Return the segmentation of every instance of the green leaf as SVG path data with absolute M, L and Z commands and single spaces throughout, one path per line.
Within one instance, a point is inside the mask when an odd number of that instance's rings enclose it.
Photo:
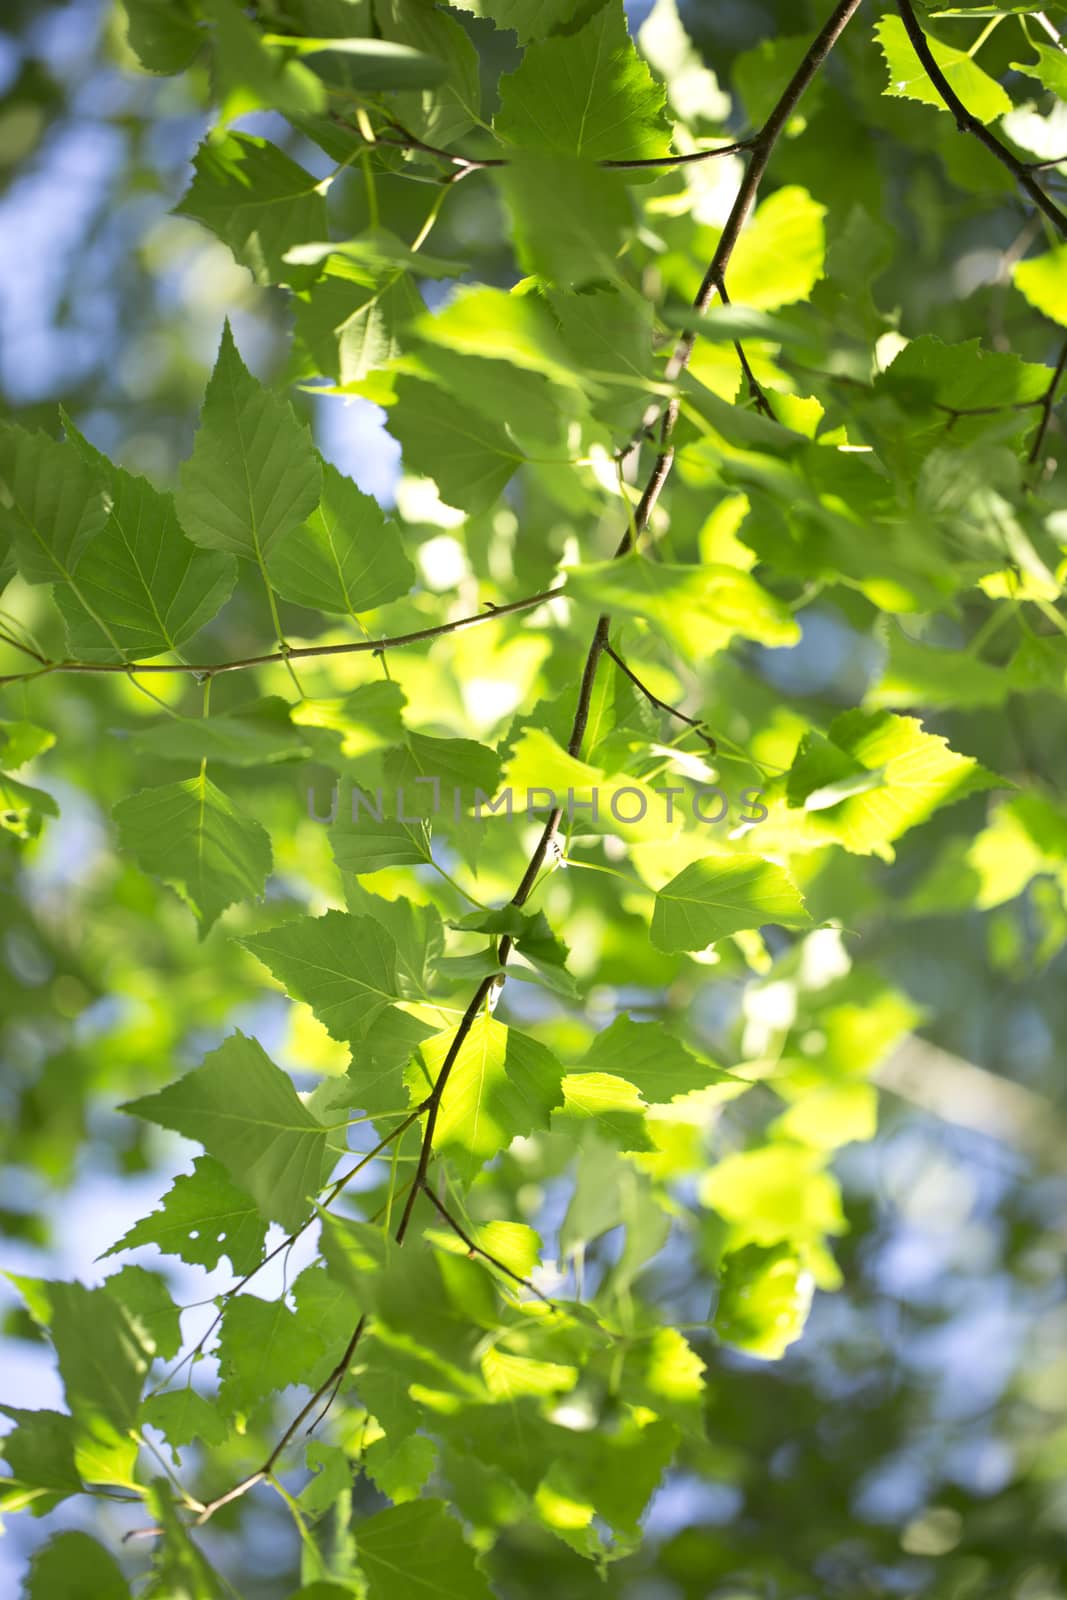
M 1034 41 L 1031 46 L 1036 54 L 1037 60 L 1029 63 L 1012 62 L 1013 70 L 1020 71 L 1040 81 L 1045 88 L 1062 100 L 1067 100 L 1067 56 L 1059 46 L 1052 46 Z
M 395 790 L 396 810 L 405 814 L 440 813 L 454 816 L 456 804 L 473 806 L 476 792 L 493 796 L 500 778 L 500 759 L 495 751 L 470 739 L 444 739 L 407 730 L 403 743 L 387 756 L 385 766 L 386 777 Z
M 44 1514 L 66 1498 L 81 1491 L 82 1481 L 75 1464 L 76 1427 L 71 1415 L 45 1409 L 23 1410 L 3 1404 L 0 1411 L 17 1425 L 0 1439 L 0 1454 L 11 1470 L 11 1476 L 0 1479 L 0 1509 L 13 1512 L 29 1507 L 35 1514 Z
M 647 1105 L 636 1086 L 611 1072 L 567 1073 L 562 1082 L 564 1106 L 553 1115 L 553 1126 L 557 1128 L 589 1123 L 601 1138 L 625 1152 L 651 1151 L 654 1147 L 646 1127 Z
M 802 1335 L 811 1302 L 815 1280 L 786 1245 L 766 1247 L 752 1244 L 725 1255 L 720 1290 L 714 1321 L 715 1332 L 726 1343 L 750 1355 L 775 1360 Z
M 318 1349 L 309 1344 L 308 1329 L 282 1299 L 264 1300 L 249 1292 L 230 1299 L 224 1310 L 217 1349 L 220 1379 L 218 1403 L 227 1416 L 249 1417 L 258 1412 L 273 1393 L 295 1384 L 306 1383 Z
M 969 112 L 987 124 L 1013 110 L 1011 99 L 995 79 L 990 77 L 967 53 L 927 35 L 930 51 L 951 86 Z M 886 61 L 889 77 L 886 95 L 916 100 L 943 110 L 948 109 L 919 59 L 899 17 L 886 14 L 876 24 L 875 35 Z
M 942 409 L 936 425 L 942 435 L 945 429 L 945 411 L 1019 406 L 1041 397 L 1048 385 L 1050 370 L 1038 363 L 1024 362 L 1011 352 L 985 350 L 977 339 L 950 345 L 934 335 L 922 335 L 906 344 L 876 381 L 876 390 L 891 395 L 907 414 Z M 961 417 L 960 426 L 968 419 Z
M 162 1529 L 162 1537 L 155 1542 L 152 1574 L 147 1588 L 142 1591 L 141 1600 L 229 1600 L 222 1584 L 189 1535 L 185 1521 L 179 1516 L 171 1496 L 170 1488 L 164 1480 L 156 1479 L 146 1494 L 148 1513 Z
M 612 425 L 633 427 L 655 375 L 653 352 L 653 318 L 651 306 L 613 291 L 601 290 L 579 294 L 552 293 L 547 297 L 559 325 L 560 335 L 575 369 L 593 382 L 593 410 L 596 415 Z
M 120 1569 L 104 1547 L 84 1532 L 70 1531 L 57 1534 L 33 1555 L 25 1600 L 129 1600 L 130 1591 Z
M 444 1501 L 421 1499 L 390 1508 L 359 1523 L 356 1539 L 357 1560 L 367 1581 L 367 1600 L 399 1600 L 400 1595 L 418 1595 L 426 1600 L 494 1600 L 474 1552 L 466 1543 L 459 1523 L 450 1516 Z
M 290 283 L 295 275 L 287 269 L 293 247 L 326 235 L 326 201 L 322 184 L 275 145 L 251 134 L 231 133 L 204 142 L 193 157 L 194 179 L 175 211 L 201 223 L 229 247 L 237 261 L 249 269 L 258 284 Z
M 0 533 L 9 537 L 21 577 L 30 585 L 68 580 L 86 547 L 102 530 L 108 517 L 105 496 L 97 475 L 76 454 L 70 445 L 61 444 L 39 431 L 30 432 L 8 421 L 0 424 Z
M 285 259 L 293 264 L 316 265 L 329 261 L 344 262 L 363 273 L 367 282 L 374 280 L 395 281 L 398 273 L 431 278 L 456 278 L 466 270 L 462 260 L 438 257 L 428 252 L 411 250 L 396 234 L 382 227 L 373 227 L 351 238 L 342 240 L 323 240 L 294 246 L 287 251 Z
M 463 402 L 462 396 L 449 397 L 446 404 L 437 385 L 402 376 L 396 383 L 396 403 L 389 411 L 388 428 L 402 446 L 404 463 L 409 472 L 434 478 L 444 502 L 474 514 L 492 508 L 525 456 L 506 429 Z
M 324 108 L 326 98 L 322 83 L 307 67 L 287 59 L 284 49 L 268 44 L 266 37 L 242 11 L 236 0 L 200 0 L 201 8 L 213 26 L 215 92 L 221 102 L 220 119 L 224 126 L 252 110 L 273 109 L 293 117 L 317 113 Z
M 186 1444 L 221 1446 L 227 1441 L 227 1426 L 217 1404 L 210 1402 L 192 1387 L 150 1395 L 142 1406 L 142 1421 L 164 1434 L 176 1461 L 180 1460 L 177 1447 Z
M 447 1155 L 465 1181 L 472 1180 L 484 1164 L 517 1137 L 548 1126 L 551 1109 L 561 1103 L 562 1066 L 542 1044 L 482 1014 L 470 1029 L 454 1061 L 441 1100 L 434 1135 L 434 1148 Z M 451 1041 L 448 1033 L 422 1044 L 422 1054 L 433 1082 L 438 1078 Z
M 824 220 L 827 211 L 803 187 L 787 186 L 777 190 L 760 204 L 750 225 L 745 229 L 731 258 L 727 281 L 731 300 L 752 308 L 770 311 L 808 298 L 824 271 L 825 243 Z
M 895 716 L 887 712 L 852 710 L 836 718 L 824 736 L 812 730 L 802 738 L 785 789 L 790 809 L 806 808 L 804 831 L 811 844 L 835 841 L 854 854 L 875 854 L 892 861 L 892 842 L 931 816 L 935 810 L 999 782 L 972 758 L 953 752 L 943 738 L 926 732 L 917 719 Z M 879 773 L 878 784 L 835 793 L 832 804 L 811 808 L 810 796 L 846 779 L 861 778 L 868 773 Z
M 799 1145 L 783 1143 L 731 1154 L 718 1162 L 701 1180 L 700 1198 L 730 1224 L 730 1248 L 741 1248 L 750 1243 L 771 1247 L 785 1241 L 799 1245 L 822 1240 L 825 1234 L 844 1233 L 846 1225 L 842 1210 L 840 1190 L 833 1176 L 825 1170 L 825 1154 Z
M 143 1245 L 155 1245 L 165 1254 L 176 1255 L 189 1264 L 214 1269 L 224 1255 L 228 1256 L 234 1273 L 242 1276 L 254 1270 L 262 1257 L 267 1226 L 254 1200 L 231 1180 L 223 1164 L 205 1155 L 195 1160 L 192 1174 L 179 1175 L 163 1200 L 161 1208 L 138 1220 L 119 1241 L 107 1249 L 102 1258 Z
M 51 794 L 20 782 L 0 772 L 0 827 L 22 839 L 34 838 L 40 830 L 44 816 L 59 816 L 59 808 Z
M 582 8 L 576 8 L 575 0 L 447 0 L 452 7 L 492 22 L 497 28 L 515 31 L 522 42 L 554 33 L 564 24 L 574 24 L 576 9 L 580 21 L 581 11 L 590 9 L 590 3 L 596 4 L 598 0 L 587 0 Z
M 380 791 L 374 795 L 366 794 L 357 807 L 353 793 L 353 805 L 340 801 L 338 818 L 330 827 L 330 841 L 335 861 L 340 871 L 360 874 L 370 874 L 392 866 L 424 864 L 431 860 L 428 823 L 424 820 L 410 822 L 400 821 L 391 797 Z
M 65 620 L 70 651 L 75 658 L 91 661 L 141 659 L 177 649 L 212 619 L 230 595 L 236 581 L 236 562 L 223 552 L 201 550 L 184 537 L 171 496 L 158 492 L 144 479 L 116 468 L 66 422 L 67 431 L 77 452 L 106 488 L 108 507 L 107 522 L 77 562 L 73 583 L 57 587 L 56 599 Z
M 403 125 L 431 144 L 448 144 L 468 131 L 480 119 L 481 91 L 478 54 L 463 27 L 429 0 L 375 0 L 374 13 L 383 38 L 431 56 L 445 67 L 445 76 L 433 92 L 401 92 L 396 95 L 396 114 Z
M 363 1037 L 383 1011 L 401 996 L 397 975 L 397 952 L 393 937 L 373 919 L 333 910 L 320 917 L 306 917 L 240 941 L 265 964 L 293 998 L 306 1002 L 335 1039 L 345 1042 Z
M 7 769 L 16 770 L 54 746 L 55 735 L 28 722 L 7 722 L 0 720 L 0 763 Z
M 731 934 L 772 924 L 788 927 L 802 927 L 810 920 L 795 884 L 784 868 L 755 856 L 709 856 L 688 866 L 657 893 L 651 929 L 652 943 L 663 950 L 702 950 Z
M 651 561 L 633 552 L 617 560 L 574 567 L 566 571 L 567 593 L 593 609 L 619 612 L 648 620 L 692 660 L 701 660 L 739 634 L 771 646 L 796 643 L 800 633 L 792 614 L 744 571 L 723 565 L 683 566 Z
M 294 49 L 301 56 L 330 56 L 330 61 L 312 63 L 328 82 L 339 82 L 351 90 L 431 88 L 443 83 L 449 77 L 446 63 L 423 52 L 387 39 L 344 37 L 313 37 L 295 38 L 289 35 L 270 35 L 270 42 Z
M 118 825 L 120 846 L 131 853 L 143 870 L 174 886 L 198 918 L 202 938 L 225 909 L 238 900 L 261 896 L 272 866 L 270 839 L 258 822 L 242 814 L 205 775 L 169 785 L 141 791 L 116 805 L 113 814 Z
M 363 1039 L 353 1045 L 352 1063 L 348 1070 L 353 1103 L 372 1115 L 386 1114 L 404 1107 L 409 1099 L 407 1069 L 423 1041 L 431 1037 L 437 1030 L 402 1010 L 392 1007 L 381 1014 Z M 417 1096 L 421 1100 L 430 1085 L 419 1074 L 423 1089 Z
M 657 1022 L 637 1022 L 623 1013 L 605 1030 L 598 1035 L 581 1063 L 587 1071 L 611 1073 L 635 1086 L 648 1104 L 662 1104 L 689 1093 L 730 1079 L 730 1075 L 695 1056 Z
M 227 322 L 223 332 L 218 360 L 208 386 L 192 455 L 183 465 L 176 509 L 186 534 L 204 548 L 227 550 L 257 562 L 261 566 L 274 547 L 311 515 L 320 498 L 321 470 L 307 429 L 298 423 L 289 404 L 258 383 L 243 364 Z
M 485 286 L 462 286 L 458 287 L 444 307 L 431 313 L 423 312 L 413 323 L 413 331 L 420 339 L 466 355 L 505 361 L 523 370 L 539 374 L 566 388 L 580 389 L 587 375 L 579 375 L 555 328 L 552 315 L 539 296 Z
M 888 631 L 886 664 L 880 678 L 864 697 L 865 706 L 873 709 L 921 706 L 928 708 L 947 707 L 959 708 L 1001 705 L 1013 689 L 1011 680 L 1002 668 L 960 652 L 930 645 L 910 638 L 898 627 Z
M 502 194 L 510 217 L 516 251 L 523 269 L 563 288 L 574 288 L 615 277 L 617 260 L 632 228 L 632 206 L 621 176 L 597 167 L 595 163 L 566 156 L 519 152 L 506 168 L 494 169 L 493 178 Z
M 129 1433 L 136 1425 L 143 1382 L 150 1363 L 137 1323 L 132 1321 L 121 1304 L 103 1288 L 89 1289 L 77 1282 L 14 1280 L 35 1319 L 47 1332 L 56 1352 L 66 1402 L 73 1418 L 74 1464 L 84 1482 L 132 1485 L 137 1446 Z
M 1067 243 L 1056 246 L 1051 252 L 1018 263 L 1013 270 L 1013 283 L 1031 305 L 1057 323 L 1067 326 Z
M 528 150 L 590 160 L 656 158 L 670 152 L 670 130 L 663 113 L 665 96 L 629 38 L 622 0 L 608 0 L 577 33 L 530 43 L 517 70 L 500 81 L 500 107 L 494 119 L 494 130 L 501 138 Z
M 197 27 L 190 7 L 180 0 L 128 0 L 120 0 L 120 16 L 124 19 L 126 43 L 146 72 L 168 75 L 178 73 L 191 63 L 203 43 L 203 36 Z
M 300 1101 L 289 1077 L 272 1062 L 258 1043 L 237 1031 L 206 1057 L 202 1065 L 159 1092 L 127 1103 L 121 1108 L 199 1142 L 255 1200 L 263 1216 L 294 1232 L 307 1218 L 311 1201 L 326 1179 L 334 1158 L 327 1146 L 327 1130 Z
M 397 527 L 385 518 L 375 500 L 327 463 L 323 470 L 323 489 L 320 504 L 309 520 L 296 529 L 268 559 L 267 566 L 271 583 L 283 597 L 305 606 L 332 613 L 354 615 L 374 609 L 407 593 L 415 581 L 415 572 L 403 548 Z
M 168 718 L 134 735 L 131 745 L 137 756 L 149 756 L 185 763 L 206 759 L 241 768 L 268 766 L 309 759 L 313 751 L 289 721 L 289 707 L 280 699 L 274 697 L 246 708 L 247 714 L 224 714 L 208 717 Z
M 437 1462 L 437 1450 L 433 1441 L 422 1435 L 412 1435 L 395 1445 L 389 1436 L 374 1442 L 366 1451 L 366 1471 L 379 1490 L 386 1495 L 397 1505 L 415 1500 L 428 1480 Z
M 134 1327 L 145 1351 L 162 1360 L 172 1360 L 181 1349 L 180 1315 L 163 1277 L 138 1266 L 128 1265 L 104 1281 L 104 1288 L 123 1309 Z
M 738 56 L 732 67 L 732 79 L 742 103 L 749 124 L 754 128 L 763 128 L 785 85 L 789 83 L 810 46 L 811 40 L 808 34 L 788 34 L 763 38 L 757 45 Z M 824 76 L 820 74 L 805 92 L 802 114 L 807 120 L 818 110 L 825 83 Z
M 324 276 L 296 303 L 295 324 L 298 351 L 305 354 L 312 374 L 336 377 L 343 387 L 358 383 L 374 370 L 385 366 L 402 353 L 402 333 L 425 308 L 412 277 L 398 264 L 372 264 L 342 254 L 329 256 Z

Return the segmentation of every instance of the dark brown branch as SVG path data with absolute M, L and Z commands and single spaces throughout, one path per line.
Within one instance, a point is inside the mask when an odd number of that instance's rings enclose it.
M 396 1235 L 397 1242 L 402 1244 L 407 1233 L 418 1196 L 424 1187 L 432 1149 L 433 1138 L 443 1093 L 464 1042 L 497 980 L 495 973 L 482 980 L 466 1009 L 453 1037 L 428 1101 L 427 1120 L 423 1135 L 418 1164 Z
M 689 716 L 685 713 L 656 696 L 612 647 L 608 644 L 604 646 L 605 652 L 648 701 L 655 707 L 691 727 L 707 746 L 711 754 L 717 754 L 717 742 L 706 730 L 702 722 Z
M 734 347 L 749 388 L 749 392 L 758 410 L 774 422 L 778 420 L 766 393 L 756 377 L 740 339 L 734 339 Z M 731 303 L 724 280 L 720 279 L 717 288 L 720 300 L 725 306 Z
M 1061 349 L 1058 361 L 1047 389 L 1039 402 L 1042 412 L 1038 428 L 1028 456 L 1028 464 L 1032 466 L 1036 464 L 1041 454 L 1052 416 L 1059 384 L 1067 367 L 1067 341 Z
M 393 121 L 388 124 L 386 133 L 378 136 L 378 142 L 399 148 L 416 150 L 445 161 L 465 174 L 472 171 L 503 168 L 512 164 L 508 157 L 469 157 L 430 144 L 414 135 L 400 123 Z M 609 158 L 598 160 L 595 164 L 604 170 L 642 170 L 669 169 L 747 150 L 752 145 L 752 140 L 741 140 L 711 149 L 652 158 Z
M 475 1242 L 436 1194 L 428 1185 L 425 1190 L 427 1197 L 447 1223 L 466 1246 L 472 1255 L 478 1255 L 554 1310 L 557 1309 L 552 1301 L 529 1280 L 518 1273 L 482 1246 Z
M 323 658 L 346 654 L 379 653 L 426 641 L 457 632 L 500 616 L 531 609 L 563 594 L 563 585 L 519 600 L 498 605 L 490 603 L 482 612 L 397 636 L 331 645 L 292 647 L 267 654 L 214 663 L 94 663 L 72 661 L 49 662 L 38 656 L 44 665 L 40 671 L 0 677 L 0 687 L 52 673 L 137 674 L 166 674 L 185 673 L 203 679 L 234 671 L 299 659 Z
M 911 0 L 898 0 L 901 17 L 913 47 L 928 77 L 954 118 L 959 129 L 972 134 L 1012 175 L 1017 183 L 1052 223 L 1061 235 L 1067 238 L 1067 216 L 1034 179 L 1032 164 L 1022 161 L 965 106 L 949 82 L 934 56 L 926 35 L 919 22 Z

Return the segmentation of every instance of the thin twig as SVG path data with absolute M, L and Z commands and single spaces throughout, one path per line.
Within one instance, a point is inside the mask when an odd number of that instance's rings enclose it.
M 1031 166 L 1017 157 L 982 121 L 965 107 L 935 58 L 926 35 L 919 22 L 911 0 L 898 0 L 901 17 L 913 47 L 929 79 L 954 118 L 959 129 L 971 133 L 1013 176 L 1018 184 L 1052 223 L 1062 236 L 1067 237 L 1067 216 L 1034 179 Z
M 0 643 L 16 650 L 30 657 L 42 665 L 48 665 L 47 659 L 35 649 L 13 637 L 4 629 L 0 627 Z
M 433 639 L 466 629 L 496 617 L 531 609 L 561 595 L 564 587 L 559 586 L 528 597 L 499 605 L 491 604 L 482 612 L 397 636 L 376 639 L 372 638 L 335 645 L 293 647 L 266 654 L 214 663 L 97 663 L 74 661 L 46 662 L 40 671 L 0 677 L 0 686 L 41 676 L 47 673 L 160 674 L 187 673 L 200 678 L 210 678 L 224 673 L 299 659 L 325 658 L 345 654 L 380 653 Z
M 706 730 L 702 722 L 689 716 L 685 713 L 656 696 L 612 647 L 608 644 L 604 646 L 605 652 L 648 701 L 655 707 L 691 727 L 707 746 L 711 754 L 717 754 L 717 742 Z
M 474 171 L 507 167 L 513 164 L 507 157 L 470 157 L 430 144 L 414 135 L 403 125 L 395 121 L 389 121 L 386 133 L 379 133 L 375 142 L 418 151 L 433 156 L 454 166 L 464 174 Z M 752 140 L 739 140 L 716 148 L 652 158 L 607 158 L 599 160 L 594 164 L 605 170 L 643 170 L 666 169 L 700 162 L 717 157 L 743 152 L 751 147 Z
M 431 1187 L 427 1185 L 425 1192 L 428 1198 L 451 1228 L 467 1247 L 471 1254 L 479 1255 L 496 1268 L 539 1299 L 553 1310 L 558 1310 L 553 1301 L 531 1282 L 476 1242 L 466 1231 L 436 1194 Z
M 749 392 L 758 410 L 774 422 L 778 420 L 766 393 L 756 377 L 740 339 L 734 339 L 734 347 L 749 388 Z M 727 292 L 724 279 L 720 279 L 717 287 L 721 303 L 728 306 L 731 302 Z
M 1061 349 L 1058 361 L 1048 387 L 1040 402 L 1042 413 L 1038 428 L 1028 456 L 1028 463 L 1031 467 L 1036 464 L 1041 454 L 1047 432 L 1051 422 L 1057 391 L 1067 365 L 1067 341 Z

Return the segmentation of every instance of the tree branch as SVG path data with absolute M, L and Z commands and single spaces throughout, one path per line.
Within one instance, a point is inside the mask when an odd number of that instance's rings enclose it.
M 214 663 L 92 663 L 75 661 L 43 662 L 42 668 L 33 672 L 0 676 L 0 687 L 54 673 L 131 674 L 188 674 L 203 679 L 229 672 L 301 659 L 312 659 L 359 653 L 381 653 L 454 633 L 504 615 L 531 609 L 561 595 L 564 589 L 561 585 L 528 597 L 500 605 L 487 603 L 487 609 L 479 613 L 404 634 L 380 639 L 368 639 L 336 645 L 293 647 L 266 654 Z
M 776 422 L 777 418 L 766 392 L 756 377 L 740 339 L 734 339 L 734 347 L 749 387 L 749 391 L 757 409 L 771 420 Z M 731 303 L 724 280 L 720 279 L 717 288 L 723 306 Z
M 717 742 L 706 730 L 702 722 L 689 716 L 685 713 L 656 696 L 612 647 L 608 643 L 604 648 L 606 653 L 623 673 L 635 686 L 650 704 L 691 727 L 707 746 L 711 754 L 717 754 Z
M 1048 429 L 1050 425 L 1059 384 L 1067 367 L 1067 341 L 1061 349 L 1058 361 L 1047 389 L 1039 402 L 1042 413 L 1037 431 L 1028 456 L 1028 463 L 1031 467 L 1036 464 L 1041 454 Z
M 472 1255 L 479 1255 L 488 1262 L 554 1310 L 558 1309 L 552 1300 L 536 1287 L 532 1282 L 515 1271 L 483 1247 L 475 1242 L 436 1194 L 428 1185 L 425 1190 L 427 1197 L 447 1223 L 466 1246 Z
M 913 47 L 932 84 L 955 119 L 959 130 L 971 133 L 1013 176 L 1018 184 L 1029 196 L 1062 236 L 1067 238 L 1067 215 L 1046 193 L 1032 175 L 1032 165 L 1017 158 L 1009 148 L 964 106 L 933 55 L 928 39 L 919 22 L 911 0 L 898 0 L 901 17 Z
M 430 144 L 414 135 L 399 122 L 390 121 L 385 134 L 378 135 L 375 142 L 390 145 L 397 148 L 416 150 L 447 162 L 465 175 L 471 171 L 503 168 L 513 164 L 505 157 L 471 158 Z M 605 170 L 643 170 L 668 169 L 744 151 L 751 147 L 752 140 L 741 140 L 710 149 L 661 157 L 624 159 L 608 158 L 599 160 L 594 164 Z

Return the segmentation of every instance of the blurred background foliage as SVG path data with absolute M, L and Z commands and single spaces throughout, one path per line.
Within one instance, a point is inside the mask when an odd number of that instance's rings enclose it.
M 878 1134 L 837 1154 L 848 1228 L 832 1244 L 844 1286 L 816 1297 L 804 1336 L 775 1364 L 727 1351 L 700 1331 L 689 1338 L 707 1364 L 708 1444 L 694 1440 L 652 1501 L 646 1545 L 598 1585 L 563 1545 L 509 1543 L 503 1594 L 614 1595 L 630 1600 L 858 1600 L 862 1596 L 1063 1600 L 1067 1593 L 1067 1332 L 1062 1042 L 1067 1025 L 1063 836 L 1038 853 L 977 795 L 928 822 L 899 863 L 822 857 L 806 886 L 816 915 L 830 904 L 847 933 L 816 935 L 755 978 L 740 966 L 693 968 L 680 980 L 594 873 L 554 889 L 553 909 L 600 974 L 587 1022 L 610 1015 L 616 1001 L 677 1010 L 716 1060 L 803 1056 L 805 1036 L 839 1027 L 842 1061 L 881 1055 Z M 176 80 L 137 73 L 121 12 L 93 1 L 7 0 L 0 31 L 0 385 L 7 414 L 52 428 L 57 400 L 102 450 L 163 482 L 187 453 L 225 312 L 249 364 L 263 376 L 300 376 L 292 298 L 260 284 L 198 223 L 173 213 L 209 117 L 202 68 Z M 193 1065 L 231 1022 L 251 1025 L 291 1070 L 334 1071 L 330 1043 L 302 1011 L 261 993 L 233 940 L 194 946 L 185 909 L 112 851 L 99 797 L 139 787 L 145 759 L 128 730 L 157 709 L 125 681 L 68 678 L 50 687 L 62 755 L 36 779 L 57 796 L 64 820 L 27 852 L 0 857 L 3 1177 L 0 1218 L 13 1271 L 93 1276 L 93 1261 L 184 1167 L 177 1151 L 113 1108 Z M 812 297 L 843 328 L 891 353 L 926 330 L 1052 363 L 1058 338 L 1011 285 L 1011 267 L 1040 236 L 1006 174 L 943 115 L 885 96 L 872 12 L 861 14 L 774 160 L 775 184 L 801 183 L 827 210 L 829 272 Z M 704 687 L 715 731 L 770 765 L 788 763 L 798 733 L 880 682 L 888 643 L 870 601 L 812 600 L 797 649 L 717 658 Z M 428 594 L 471 591 L 472 576 L 509 574 L 517 594 L 540 585 L 544 563 L 507 508 L 470 519 L 466 545 L 426 480 L 398 479 L 398 450 L 371 401 L 297 395 L 324 453 L 387 503 L 395 497 Z M 823 19 L 822 3 L 683 4 L 680 15 L 703 60 L 681 59 L 662 3 L 629 8 L 682 116 L 696 95 L 695 132 L 744 134 L 765 115 L 784 66 Z M 477 630 L 436 653 L 404 657 L 395 674 L 412 698 L 490 729 L 517 710 L 530 682 L 548 697 L 569 687 L 542 634 L 489 640 Z M 927 723 L 999 773 L 1060 797 L 1067 777 L 1062 651 L 1059 693 L 946 693 Z M 279 854 L 275 898 L 300 900 L 331 873 L 325 831 L 309 820 L 292 770 L 247 768 L 229 774 L 268 824 Z M 254 1496 L 204 1540 L 250 1600 L 275 1600 L 296 1581 L 285 1511 Z M 723 219 L 728 162 L 661 179 L 654 211 L 679 293 L 703 266 L 681 201 L 710 227 Z M 482 281 L 513 282 L 512 256 L 491 190 L 460 184 L 435 225 L 433 252 L 475 258 Z M 55 1403 L 51 1359 L 26 1315 L 6 1298 L 4 1363 L 26 1402 Z M 1067 111 L 1016 74 L 1013 137 L 1040 158 L 1067 148 Z M 712 1289 L 694 1261 L 658 1260 L 646 1292 L 705 1320 Z M 367 225 L 367 195 L 357 170 L 329 192 L 333 226 L 343 238 Z M 316 174 L 333 164 L 272 113 L 251 113 L 237 126 L 268 134 Z M 251 590 L 227 615 L 226 652 L 262 649 L 265 620 Z M 393 226 L 410 238 L 422 220 L 413 185 L 378 180 Z M 768 1106 L 751 1096 L 723 1114 L 718 1153 L 738 1147 Z M 1010 18 L 984 47 L 987 71 L 1007 74 L 1027 44 Z M 489 82 L 507 65 L 510 37 L 468 18 Z M 11 1586 L 40 1530 L 20 1521 L 0 1557 Z M 122 1512 L 70 1503 L 57 1517 L 116 1535 Z M 170 1278 L 179 1299 L 209 1296 L 222 1280 L 186 1269 Z M 552 550 L 575 536 L 558 507 L 543 513 Z M 958 650 L 974 632 L 966 614 L 937 641 Z M 532 1177 L 504 1167 L 502 1184 L 552 1186 L 551 1168 Z M 674 494 L 701 504 L 700 473 L 682 473 Z M 866 974 L 875 968 L 904 1000 L 881 1003 Z M 220 680 L 223 710 L 249 691 Z M 864 977 L 847 969 L 861 934 Z

